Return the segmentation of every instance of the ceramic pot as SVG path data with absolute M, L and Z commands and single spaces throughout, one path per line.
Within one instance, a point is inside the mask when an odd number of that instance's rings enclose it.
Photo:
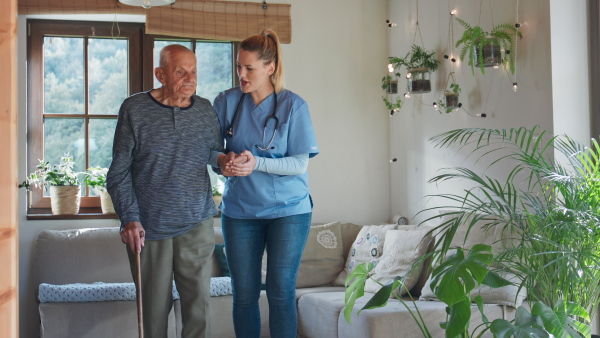
M 81 196 L 80 197 L 81 186 L 50 186 L 50 190 L 51 206 L 52 214 L 58 215 L 67 214 L 76 214 L 79 212 Z
M 222 196 L 213 195 L 213 199 L 216 207 L 217 207 L 218 210 L 219 208 L 222 200 Z
M 107 190 L 102 190 L 104 191 L 98 191 L 99 197 L 100 195 L 102 213 L 105 214 L 114 214 L 115 212 L 111 197 Z

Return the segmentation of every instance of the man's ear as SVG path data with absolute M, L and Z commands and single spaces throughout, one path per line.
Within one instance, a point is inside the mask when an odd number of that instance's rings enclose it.
M 156 67 L 154 70 L 155 77 L 156 77 L 159 82 L 163 85 L 165 84 L 164 79 L 165 81 L 164 69 L 163 69 L 160 67 Z

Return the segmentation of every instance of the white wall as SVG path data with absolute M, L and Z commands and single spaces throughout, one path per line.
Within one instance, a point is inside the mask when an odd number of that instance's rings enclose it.
M 540 125 L 543 129 L 553 131 L 552 68 L 550 53 L 550 19 L 549 6 L 546 1 L 520 1 L 519 18 L 523 39 L 518 42 L 517 77 L 518 91 L 513 93 L 512 84 L 514 79 L 506 70 L 486 68 L 485 76 L 477 69 L 474 77 L 467 63 L 457 62 L 454 66 L 455 77 L 462 89 L 460 101 L 465 109 L 442 115 L 432 107 L 432 103 L 441 98 L 448 75 L 451 70 L 451 62 L 442 58 L 444 54 L 460 55 L 460 48 L 450 48 L 449 33 L 450 10 L 457 9 L 456 16 L 474 25 L 480 24 L 484 30 L 490 30 L 493 24 L 507 23 L 513 25 L 516 21 L 516 1 L 492 1 L 460 0 L 450 2 L 431 0 L 419 0 L 418 20 L 425 49 L 435 49 L 441 62 L 440 67 L 432 76 L 434 87 L 431 93 L 412 96 L 405 104 L 401 111 L 392 118 L 391 152 L 399 160 L 391 171 L 392 213 L 404 215 L 416 223 L 424 219 L 423 215 L 416 216 L 419 211 L 435 204 L 424 196 L 443 192 L 456 192 L 462 190 L 464 186 L 448 184 L 439 186 L 427 183 L 441 168 L 462 165 L 471 165 L 471 161 L 465 159 L 465 155 L 447 149 L 441 150 L 434 148 L 428 139 L 433 136 L 450 130 L 467 127 L 505 128 Z M 416 2 L 411 0 L 391 0 L 388 17 L 398 25 L 390 29 L 391 36 L 390 55 L 403 57 L 409 50 L 415 33 L 417 17 Z M 459 22 L 454 22 L 454 44 L 464 30 Z M 502 173 L 504 168 L 496 166 L 490 169 L 492 173 Z M 486 119 L 470 116 L 466 111 L 473 115 L 487 113 Z M 386 65 L 381 65 L 379 73 L 384 74 Z M 480 15 L 480 3 L 484 4 Z M 422 43 L 417 34 L 417 43 Z M 563 22 L 561 28 L 569 24 Z
M 292 44 L 283 46 L 287 88 L 299 94 L 308 102 L 322 154 L 311 160 L 309 167 L 310 183 L 314 203 L 313 222 L 323 222 L 338 220 L 363 224 L 375 224 L 387 221 L 391 216 L 390 210 L 388 119 L 380 104 L 379 71 L 386 58 L 385 16 L 386 6 L 383 0 L 290 0 L 278 2 L 292 4 L 292 21 L 293 31 Z M 33 251 L 35 238 L 41 230 L 115 226 L 119 224 L 115 220 L 44 221 L 27 221 L 25 214 L 25 191 L 19 194 L 20 201 L 19 256 L 20 337 L 36 337 L 39 329 L 37 310 L 32 282 Z M 19 156 L 20 177 L 25 177 L 26 112 L 25 81 L 19 81 L 19 148 L 23 150 Z M 20 15 L 18 25 L 19 79 L 25 79 L 26 33 L 25 18 Z

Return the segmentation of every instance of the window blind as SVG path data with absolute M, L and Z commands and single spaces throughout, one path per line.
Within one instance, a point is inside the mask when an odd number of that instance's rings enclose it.
M 272 29 L 278 34 L 282 43 L 291 43 L 291 4 L 276 4 L 266 3 L 266 10 L 262 2 L 176 0 L 174 4 L 165 6 L 157 6 L 146 10 L 141 7 L 124 5 L 115 0 L 19 0 L 18 7 L 18 14 L 110 14 L 114 13 L 146 15 L 146 33 L 150 34 L 193 38 L 240 41 L 249 36 L 257 34 L 266 29 Z

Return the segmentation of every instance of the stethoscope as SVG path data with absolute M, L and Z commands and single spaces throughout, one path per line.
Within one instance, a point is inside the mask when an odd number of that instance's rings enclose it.
M 259 145 L 255 145 L 256 148 L 266 151 L 266 150 L 275 149 L 272 145 L 278 125 L 278 117 L 276 116 L 277 100 L 277 93 L 273 92 L 274 100 L 273 111 L 271 115 L 267 117 L 264 123 L 264 128 L 262 138 L 262 149 Z M 243 93 L 239 101 L 230 126 L 226 132 L 226 137 L 232 138 L 234 134 L 233 128 L 239 112 L 242 103 L 246 93 Z M 270 119 L 274 119 L 275 123 L 273 134 L 269 143 L 265 148 L 265 139 L 267 127 L 268 123 Z

